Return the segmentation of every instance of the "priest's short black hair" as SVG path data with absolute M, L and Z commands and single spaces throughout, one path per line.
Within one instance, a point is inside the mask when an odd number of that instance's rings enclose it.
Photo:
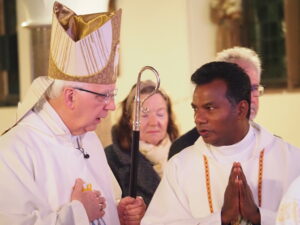
M 225 82 L 227 86 L 227 91 L 226 96 L 231 103 L 232 104 L 236 104 L 243 100 L 247 101 L 249 105 L 249 109 L 247 117 L 248 119 L 250 115 L 251 93 L 251 85 L 249 77 L 244 70 L 234 63 L 216 61 L 205 64 L 198 69 L 192 74 L 191 79 L 192 83 L 196 84 L 197 86 L 207 84 L 212 82 L 216 80 L 221 80 Z

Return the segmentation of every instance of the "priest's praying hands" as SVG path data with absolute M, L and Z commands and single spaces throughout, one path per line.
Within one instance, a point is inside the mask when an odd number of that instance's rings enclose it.
M 240 163 L 234 162 L 230 173 L 229 180 L 224 196 L 224 201 L 221 216 L 222 224 L 231 224 L 240 220 L 244 220 L 253 224 L 260 224 L 260 213 L 258 208 L 254 201 L 252 192 L 249 186 L 248 186 L 246 178 L 244 174 Z

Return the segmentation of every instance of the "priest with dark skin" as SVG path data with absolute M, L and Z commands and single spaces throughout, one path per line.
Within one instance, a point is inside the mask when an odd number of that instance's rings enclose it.
M 232 102 L 227 98 L 222 96 L 227 96 L 227 86 L 225 82 L 221 80 L 215 80 L 208 84 L 196 87 L 193 98 L 192 106 L 195 113 L 195 121 L 198 132 L 207 143 L 217 146 L 231 145 L 240 141 L 247 133 L 249 129 L 249 124 L 248 120 L 250 113 L 250 106 L 248 101 L 242 99 L 240 102 L 236 103 L 235 110 L 233 110 Z M 221 216 L 222 224 L 226 225 L 239 220 L 241 218 L 254 224 L 260 224 L 260 214 L 258 208 L 255 203 L 250 189 L 240 163 L 235 162 L 232 167 L 227 187 L 225 193 Z M 215 90 L 213 95 L 215 95 L 214 101 L 210 101 L 210 100 L 205 93 L 209 93 L 208 89 Z M 207 121 L 210 121 L 210 124 L 214 124 L 215 129 L 211 130 L 207 125 Z M 250 80 L 249 83 L 249 94 L 248 98 L 250 99 Z M 219 113 L 210 113 L 215 110 L 219 111 Z M 224 105 L 225 107 L 219 107 L 218 104 Z M 199 106 L 199 102 L 206 104 Z
M 281 199 L 289 184 L 299 175 L 300 167 L 298 160 L 300 156 L 300 150 L 272 134 L 258 124 L 250 120 L 251 88 L 249 77 L 237 64 L 225 62 L 211 62 L 202 66 L 193 73 L 191 80 L 195 87 L 192 102 L 192 107 L 194 111 L 194 120 L 197 130 L 200 135 L 196 142 L 171 158 L 166 165 L 163 177 L 152 199 L 142 220 L 141 225 L 167 224 L 178 225 L 208 225 L 212 224 L 227 225 L 275 225 L 276 215 Z M 278 164 L 280 160 L 280 166 L 273 166 Z
M 227 97 L 227 84 L 223 81 L 217 79 L 208 84 L 196 87 L 193 98 L 192 106 L 195 112 L 195 123 L 198 131 L 205 141 L 207 143 L 217 146 L 223 146 L 235 144 L 245 137 L 249 129 L 250 103 L 250 79 L 249 82 L 248 101 L 244 100 L 233 104 L 233 100 Z M 243 219 L 254 224 L 260 224 L 260 215 L 259 210 L 254 201 L 251 190 L 247 183 L 247 181 L 240 163 L 238 162 L 234 162 L 232 167 L 224 197 L 224 201 L 221 215 L 222 225 L 231 224 L 240 220 Z M 205 93 L 208 93 L 208 89 L 215 90 L 213 95 L 215 95 L 214 102 L 211 102 Z M 207 126 L 207 121 L 208 121 L 219 129 L 210 130 Z M 208 113 L 208 111 L 213 111 L 215 110 L 219 111 L 219 113 Z M 205 104 L 199 107 L 198 101 Z M 218 104 L 222 104 L 226 107 L 219 107 Z

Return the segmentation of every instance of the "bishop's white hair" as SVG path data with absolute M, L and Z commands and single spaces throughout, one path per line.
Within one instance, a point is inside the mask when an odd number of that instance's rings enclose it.
M 51 99 L 56 98 L 60 95 L 65 87 L 79 87 L 84 88 L 86 85 L 87 84 L 82 82 L 68 81 L 55 79 L 53 83 L 48 89 L 45 94 L 47 97 Z
M 237 46 L 232 48 L 226 49 L 218 53 L 217 52 L 216 61 L 223 61 L 228 62 L 235 63 L 240 60 L 242 61 L 251 63 L 256 69 L 259 77 L 260 79 L 262 69 L 261 66 L 261 62 L 259 57 L 256 52 L 251 49 L 243 47 L 239 47 Z
M 65 87 L 79 87 L 84 88 L 86 85 L 87 84 L 82 82 L 66 81 L 62 80 L 54 79 L 54 81 L 50 87 L 47 90 L 44 95 L 44 97 L 40 98 L 38 102 L 35 104 L 34 109 L 36 111 L 37 111 L 41 110 L 44 105 L 46 101 L 46 98 L 53 99 L 59 97 Z

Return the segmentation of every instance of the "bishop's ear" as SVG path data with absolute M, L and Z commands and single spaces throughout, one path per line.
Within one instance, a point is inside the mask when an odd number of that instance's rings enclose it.
M 73 109 L 74 109 L 75 105 L 76 95 L 76 90 L 73 88 L 69 87 L 65 87 L 63 90 L 64 103 L 65 103 L 68 108 Z

